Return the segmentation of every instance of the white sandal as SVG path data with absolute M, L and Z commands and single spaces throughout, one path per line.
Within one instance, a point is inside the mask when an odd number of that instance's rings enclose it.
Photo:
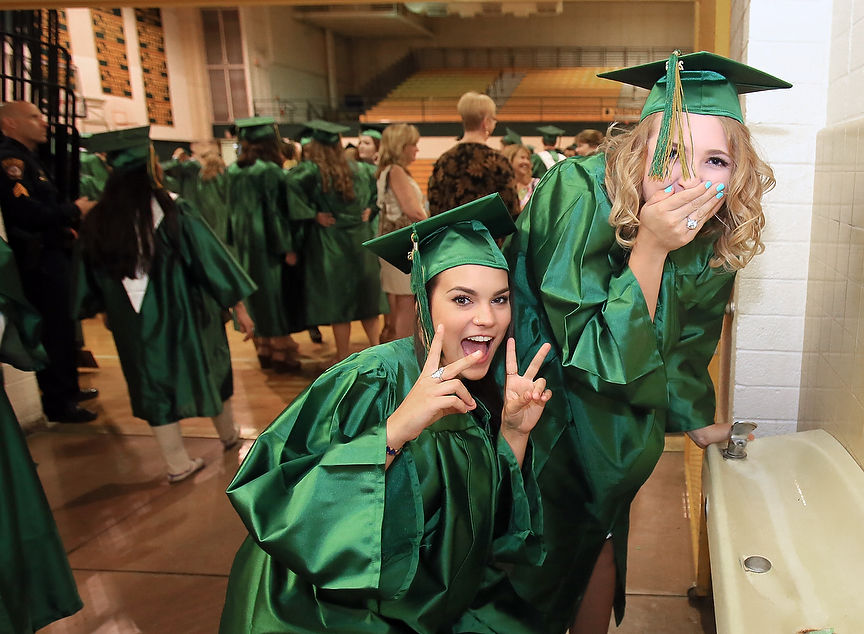
M 167 474 L 167 479 L 170 484 L 174 484 L 182 481 L 188 478 L 198 471 L 204 468 L 205 464 L 202 458 L 198 457 L 191 460 L 188 468 L 181 472 L 173 474 L 171 473 Z

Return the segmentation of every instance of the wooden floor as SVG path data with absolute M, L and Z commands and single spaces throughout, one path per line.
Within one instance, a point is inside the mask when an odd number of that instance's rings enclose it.
M 252 343 L 229 331 L 235 378 L 234 411 L 247 440 L 236 450 L 224 453 L 208 418 L 185 420 L 182 424 L 190 456 L 203 456 L 208 466 L 191 479 L 176 485 L 166 484 L 162 461 L 147 424 L 131 415 L 126 389 L 111 338 L 98 319 L 85 322 L 85 338 L 100 367 L 83 375 L 82 385 L 100 388 L 100 397 L 90 403 L 101 417 L 90 425 L 55 425 L 28 435 L 28 442 L 56 519 L 85 607 L 77 614 L 39 631 L 51 634 L 210 634 L 217 631 L 231 562 L 246 532 L 223 493 L 255 436 L 317 375 L 316 367 L 333 354 L 332 331 L 323 327 L 324 345 L 313 344 L 305 333 L 298 336 L 304 369 L 298 375 L 283 375 L 259 370 Z M 696 605 L 687 599 L 687 589 L 693 582 L 683 455 L 676 442 L 663 455 L 656 470 L 633 504 L 630 544 L 627 615 L 621 627 L 610 631 L 628 634 L 646 633 L 689 634 L 714 631 L 711 601 Z M 351 343 L 357 351 L 365 345 L 361 327 L 354 323 Z

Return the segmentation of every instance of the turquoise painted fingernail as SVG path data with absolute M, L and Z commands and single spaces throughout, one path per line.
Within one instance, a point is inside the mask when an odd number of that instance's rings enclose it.
M 667 193 L 671 193 L 673 189 L 673 185 L 672 187 L 671 185 L 664 190 Z
M 705 181 L 705 188 L 708 189 L 711 187 L 712 183 L 711 181 L 707 181 L 706 183 Z
M 722 199 L 724 196 L 725 195 L 721 192 L 715 195 L 717 199 Z
M 718 184 L 716 188 L 718 192 L 723 191 L 721 190 L 725 189 L 725 184 L 721 184 L 723 183 L 719 184 Z

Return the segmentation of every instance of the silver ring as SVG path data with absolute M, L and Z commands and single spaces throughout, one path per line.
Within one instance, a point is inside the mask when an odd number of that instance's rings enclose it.
M 429 377 L 440 380 L 442 378 L 444 371 L 444 367 L 441 367 L 432 373 Z
M 698 222 L 694 219 L 687 215 L 686 220 L 686 225 L 687 229 L 692 230 L 696 229 L 698 225 Z

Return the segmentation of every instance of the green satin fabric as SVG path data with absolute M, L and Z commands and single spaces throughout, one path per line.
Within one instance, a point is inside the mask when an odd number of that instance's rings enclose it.
M 332 188 L 327 193 L 323 191 L 320 172 L 316 164 L 310 161 L 303 161 L 287 172 L 290 216 L 294 220 L 302 223 L 303 241 L 300 250 L 305 285 L 306 315 L 309 325 L 340 323 L 369 318 L 388 312 L 386 300 L 380 286 L 380 266 L 374 253 L 363 247 L 362 243 L 375 237 L 376 227 L 372 221 L 363 222 L 361 216 L 364 209 L 376 210 L 377 187 L 374 177 L 375 166 L 349 160 L 353 175 L 355 197 L 353 201 L 345 202 Z M 337 222 L 329 227 L 324 227 L 313 220 L 318 212 L 331 213 Z
M 516 340 L 521 363 L 526 363 L 542 341 L 551 341 L 557 363 L 547 363 L 543 374 L 556 397 L 547 405 L 542 425 L 531 435 L 535 445 L 535 466 L 543 500 L 547 559 L 541 568 L 516 566 L 496 590 L 496 601 L 476 616 L 483 623 L 500 623 L 509 616 L 513 623 L 497 631 L 560 634 L 566 627 L 608 533 L 612 532 L 618 575 L 616 617 L 623 617 L 629 508 L 633 497 L 652 471 L 664 447 L 664 433 L 690 430 L 712 424 L 715 406 L 714 393 L 707 367 L 719 339 L 723 312 L 731 292 L 734 275 L 709 267 L 714 240 L 703 236 L 669 255 L 665 265 L 653 324 L 645 300 L 608 223 L 610 204 L 604 189 L 605 156 L 597 155 L 584 159 L 568 159 L 551 168 L 517 222 L 519 231 L 506 248 L 514 280 Z
M 0 374 L 0 632 L 28 633 L 32 632 L 81 609 L 82 605 L 53 517 L 24 438 L 2 383 Z M 40 342 L 38 314 L 24 299 L 12 252 L 4 241 L 0 239 L 0 313 L 4 316 L 6 323 L 0 347 L 0 360 L 23 370 L 31 370 L 42 366 L 45 355 Z
M 549 169 L 538 155 L 537 153 L 531 153 L 532 177 L 535 178 L 542 178 L 543 176 Z M 550 153 L 559 155 L 560 156 L 564 156 L 559 152 L 553 149 Z
M 492 560 L 537 562 L 543 558 L 538 494 L 530 467 L 520 470 L 506 442 L 496 442 L 488 428 L 489 414 L 448 416 L 435 423 L 406 445 L 385 473 L 386 420 L 407 395 L 420 373 L 411 339 L 403 339 L 359 352 L 325 373 L 306 390 L 260 436 L 226 492 L 250 533 L 233 564 L 220 631 L 224 633 L 255 632 L 449 632 L 480 590 Z
M 227 242 L 228 232 L 228 220 L 229 212 L 227 187 L 228 183 L 226 174 L 222 173 L 209 180 L 199 180 L 196 198 L 193 202 L 201 215 L 221 241 Z
M 248 298 L 246 306 L 255 324 L 255 335 L 261 337 L 278 337 L 306 329 L 301 289 L 296 268 L 285 264 L 285 254 L 297 250 L 288 215 L 288 204 L 285 191 L 284 170 L 274 163 L 258 160 L 252 166 L 240 167 L 235 163 L 227 168 L 227 194 L 229 214 L 227 242 L 235 248 L 239 261 L 258 287 L 258 291 Z
M 191 417 L 214 416 L 222 412 L 222 405 L 233 393 L 230 354 L 221 312 L 247 297 L 255 290 L 255 285 L 203 220 L 182 199 L 178 199 L 178 237 L 172 241 L 164 220 L 155 231 L 155 250 L 149 273 L 149 282 L 139 314 L 135 312 L 121 282 L 89 267 L 84 257 L 79 262 L 77 309 L 82 317 L 106 311 L 128 388 L 134 415 L 155 426 Z
M 80 175 L 79 196 L 85 196 L 92 200 L 97 200 L 100 198 L 110 174 L 104 161 L 98 156 L 82 151 L 79 153 L 80 159 Z
M 162 163 L 160 163 L 166 178 L 165 182 L 168 189 L 177 194 L 185 200 L 192 202 L 197 202 L 199 183 L 199 173 L 201 169 L 201 164 L 195 160 L 188 160 L 181 162 L 175 159 L 170 160 Z

